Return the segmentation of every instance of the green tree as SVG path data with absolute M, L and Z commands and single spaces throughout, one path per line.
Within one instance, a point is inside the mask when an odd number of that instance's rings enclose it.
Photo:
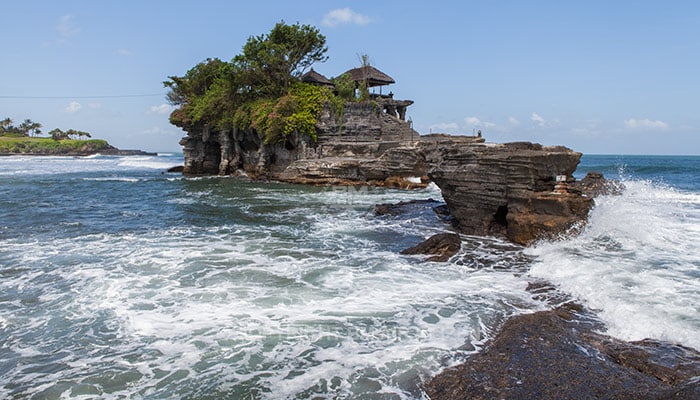
M 68 129 L 65 133 L 66 138 L 78 139 L 89 138 L 91 137 L 91 134 L 87 132 L 72 129 Z
M 58 128 L 56 128 L 47 133 L 51 136 L 52 140 L 62 140 L 66 138 L 67 137 L 65 132 Z
M 275 25 L 269 34 L 250 37 L 244 46 L 242 54 L 235 57 L 233 61 L 241 70 L 246 71 L 251 84 L 262 84 L 263 94 L 278 96 L 284 95 L 288 89 L 293 78 L 299 78 L 313 63 L 327 60 L 326 53 L 328 49 L 326 45 L 326 38 L 314 26 L 297 24 L 288 25 L 281 21 Z
M 18 130 L 25 136 L 29 136 L 29 132 L 30 132 L 34 123 L 30 119 L 26 119 L 18 126 Z
M 179 107 L 170 114 L 170 121 L 175 125 L 184 128 L 198 124 L 206 125 L 220 129 L 226 129 L 238 125 L 234 120 L 245 121 L 242 125 L 251 126 L 253 109 L 257 110 L 258 118 L 265 113 L 260 110 L 263 103 L 276 104 L 280 98 L 288 95 L 293 83 L 297 82 L 300 75 L 315 62 L 326 60 L 326 39 L 315 27 L 300 24 L 288 25 L 281 21 L 267 34 L 249 38 L 243 48 L 242 53 L 234 57 L 231 62 L 225 62 L 218 59 L 208 59 L 198 64 L 181 77 L 172 76 L 163 84 L 170 89 L 167 97 L 170 103 Z M 290 102 L 283 108 L 286 114 L 293 114 L 290 107 L 298 103 Z M 274 113 L 273 107 L 267 107 L 267 113 Z
M 8 117 L 3 120 L 0 120 L 0 133 L 11 132 L 14 128 L 12 124 L 13 124 L 13 120 L 12 119 Z

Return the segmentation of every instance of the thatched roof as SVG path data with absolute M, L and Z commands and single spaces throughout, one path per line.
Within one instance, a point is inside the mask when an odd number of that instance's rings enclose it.
M 313 84 L 333 86 L 335 85 L 331 81 L 321 74 L 316 72 L 312 69 L 303 75 L 302 74 L 301 80 L 304 82 Z
M 349 70 L 345 73 L 350 75 L 353 81 L 357 82 L 361 82 L 367 80 L 368 87 L 381 86 L 395 83 L 394 79 L 389 76 L 376 68 L 372 66 L 364 66 Z

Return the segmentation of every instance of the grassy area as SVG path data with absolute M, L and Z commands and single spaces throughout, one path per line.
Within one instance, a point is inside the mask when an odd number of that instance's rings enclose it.
M 87 154 L 96 152 L 102 149 L 109 148 L 110 146 L 107 141 L 99 139 L 83 140 L 76 140 L 68 139 L 57 141 L 50 138 L 24 137 L 0 136 L 0 154 L 25 154 L 48 155 L 60 155 Z

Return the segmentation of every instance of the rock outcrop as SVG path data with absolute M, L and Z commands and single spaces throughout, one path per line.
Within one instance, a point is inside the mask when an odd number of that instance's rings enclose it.
M 408 255 L 420 255 L 418 254 L 431 255 L 425 261 L 438 262 L 446 262 L 460 250 L 462 241 L 459 235 L 454 233 L 440 233 L 434 235 L 417 245 L 401 251 L 401 254 Z
M 181 142 L 185 158 L 184 174 L 227 174 L 244 173 L 254 179 L 269 179 L 302 184 L 349 185 L 365 184 L 411 188 L 425 186 L 428 178 L 440 187 L 456 228 L 464 234 L 504 236 L 519 244 L 528 244 L 538 239 L 553 237 L 583 221 L 593 204 L 592 199 L 575 188 L 573 174 L 581 154 L 563 147 L 546 147 L 530 143 L 489 144 L 481 137 L 438 135 L 421 136 L 405 121 L 395 114 L 397 108 L 404 109 L 410 101 L 378 98 L 376 102 L 346 103 L 341 116 L 326 107 L 317 121 L 317 142 L 307 136 L 292 134 L 283 143 L 265 144 L 254 131 L 213 131 L 204 127 L 191 129 Z
M 430 399 L 553 399 L 700 399 L 700 354 L 688 348 L 656 341 L 625 342 L 594 332 L 593 326 L 578 318 L 577 313 L 582 308 L 573 306 L 518 316 L 507 320 L 493 341 L 483 350 L 459 366 L 445 370 L 430 380 L 424 388 Z
M 526 143 L 491 144 L 483 143 L 470 143 L 464 146 L 445 139 L 423 145 L 426 162 L 430 166 L 428 176 L 441 188 L 443 196 L 460 232 L 472 235 L 486 235 L 505 236 L 518 244 L 528 244 L 537 239 L 555 236 L 584 221 L 593 203 L 592 198 L 583 196 L 576 190 L 567 190 L 568 182 L 574 182 L 573 174 L 582 155 L 564 147 L 544 147 L 538 144 Z

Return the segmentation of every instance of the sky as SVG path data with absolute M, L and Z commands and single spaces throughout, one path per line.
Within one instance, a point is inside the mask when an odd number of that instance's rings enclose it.
M 362 53 L 368 55 L 371 64 L 393 77 L 396 83 L 382 89 L 397 98 L 414 100 L 407 113 L 419 133 L 445 133 L 469 135 L 480 129 L 488 142 L 532 141 L 548 145 L 563 145 L 586 154 L 621 154 L 700 155 L 700 1 L 438 1 L 426 2 L 386 1 L 196 1 L 41 1 L 3 1 L 0 28 L 0 118 L 12 117 L 16 124 L 27 118 L 43 124 L 45 133 L 55 128 L 88 131 L 120 148 L 167 152 L 182 151 L 178 143 L 185 133 L 167 122 L 172 106 L 167 103 L 162 82 L 170 76 L 181 76 L 207 57 L 229 60 L 239 53 L 248 37 L 266 33 L 279 21 L 315 25 L 327 39 L 329 61 L 314 65 L 315 70 L 331 78 L 359 65 Z

